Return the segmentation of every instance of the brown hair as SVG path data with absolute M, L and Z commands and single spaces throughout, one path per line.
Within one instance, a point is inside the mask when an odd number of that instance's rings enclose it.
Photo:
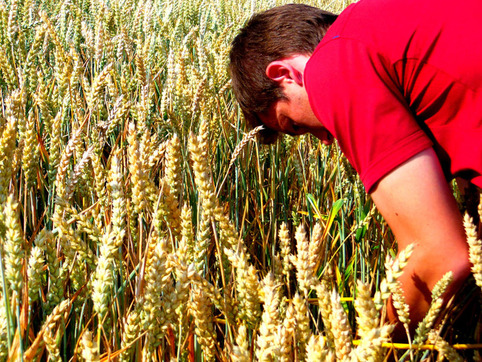
M 290 4 L 273 8 L 254 15 L 240 31 L 233 41 L 230 53 L 230 69 L 233 91 L 249 124 L 253 127 L 263 124 L 257 115 L 267 112 L 270 106 L 278 100 L 284 98 L 284 94 L 278 84 L 266 76 L 266 67 L 273 61 L 291 56 L 295 54 L 311 54 L 323 37 L 329 27 L 336 19 L 337 15 L 304 4 Z M 277 132 L 266 128 L 260 133 L 265 142 L 270 142 L 276 139 Z

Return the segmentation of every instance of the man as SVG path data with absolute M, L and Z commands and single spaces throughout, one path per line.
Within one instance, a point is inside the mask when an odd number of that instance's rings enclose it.
M 470 273 L 467 245 L 461 215 L 447 181 L 455 177 L 463 178 L 469 184 L 482 188 L 482 46 L 482 29 L 480 25 L 482 1 L 470 0 L 463 3 L 463 15 L 447 0 L 362 0 L 351 5 L 338 16 L 304 5 L 286 5 L 255 15 L 234 39 L 230 57 L 233 89 L 248 122 L 254 125 L 265 124 L 264 138 L 270 141 L 279 132 L 295 135 L 309 132 L 328 145 L 336 138 L 341 149 L 360 175 L 365 187 L 396 236 L 400 251 L 413 242 L 416 247 L 401 279 L 406 300 L 410 307 L 411 319 L 415 324 L 423 318 L 430 303 L 430 291 L 446 272 L 453 271 L 454 281 L 447 292 L 447 299 L 459 288 Z M 389 309 L 389 318 L 396 322 L 396 313 Z

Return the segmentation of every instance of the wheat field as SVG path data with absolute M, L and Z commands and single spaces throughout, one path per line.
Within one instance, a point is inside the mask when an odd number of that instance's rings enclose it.
M 470 218 L 465 218 L 475 282 L 467 286 L 464 298 L 442 308 L 441 297 L 452 276 L 446 275 L 432 292 L 432 307 L 408 344 L 391 344 L 392 327 L 383 320 L 387 300 L 392 294 L 401 321 L 408 325 L 408 313 L 397 280 L 413 249 L 403 250 L 396 260 L 396 241 L 337 145 L 326 147 L 308 135 L 296 138 L 285 136 L 272 146 L 260 145 L 256 138 L 257 129 L 248 130 L 231 91 L 227 65 L 230 42 L 252 13 L 287 2 L 271 0 L 67 0 L 0 0 L 0 80 L 2 107 L 0 118 L 0 361 L 106 361 L 306 361 L 461 360 L 480 359 L 480 288 L 482 284 L 482 247 Z M 348 1 L 304 1 L 340 13 Z M 473 323 L 457 330 L 457 320 L 469 312 Z

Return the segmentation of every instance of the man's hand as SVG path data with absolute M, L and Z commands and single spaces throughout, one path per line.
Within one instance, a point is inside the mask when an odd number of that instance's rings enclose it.
M 415 248 L 400 280 L 406 300 L 410 308 L 410 316 L 412 323 L 412 330 L 424 316 L 431 302 L 431 291 L 436 282 L 440 280 L 445 273 L 452 270 L 455 280 L 449 287 L 445 297 L 445 301 L 459 288 L 470 273 L 470 263 L 468 257 L 468 248 L 461 216 L 450 188 L 446 181 L 438 159 L 433 149 L 427 149 L 408 160 L 383 178 L 377 185 L 372 197 L 377 207 L 393 231 L 398 242 L 398 249 L 402 250 L 411 243 L 415 243 Z M 390 305 L 388 315 L 391 322 L 396 321 L 396 313 Z

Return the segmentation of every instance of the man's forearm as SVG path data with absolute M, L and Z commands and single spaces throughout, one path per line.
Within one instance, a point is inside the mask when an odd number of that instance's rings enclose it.
M 467 278 L 470 274 L 470 265 L 467 254 L 444 256 L 445 263 L 431 262 L 434 258 L 441 257 L 436 252 L 432 253 L 428 253 L 421 251 L 417 252 L 415 248 L 408 264 L 399 280 L 401 284 L 404 297 L 406 302 L 409 307 L 410 319 L 410 323 L 409 328 L 412 335 L 419 323 L 426 315 L 432 302 L 431 296 L 434 285 L 448 272 L 452 272 L 453 280 L 448 286 L 446 291 L 443 296 L 444 305 L 452 298 L 454 294 L 464 283 Z M 398 314 L 391 301 L 388 306 L 388 311 L 387 315 L 390 322 L 398 324 Z M 397 326 L 394 338 L 399 341 L 405 339 L 405 330 L 402 325 Z
M 415 247 L 403 274 L 400 279 L 406 301 L 410 308 L 410 318 L 413 326 L 423 318 L 431 302 L 431 291 L 435 284 L 449 271 L 453 271 L 454 281 L 447 291 L 447 297 L 459 288 L 470 272 L 470 265 L 468 257 L 468 248 L 462 218 L 451 190 L 447 183 L 435 153 L 432 149 L 427 149 L 403 164 L 381 180 L 372 195 L 373 200 L 396 236 L 399 250 L 405 249 L 408 245 L 414 243 Z M 396 316 L 392 308 L 389 312 L 390 320 L 396 320 Z

